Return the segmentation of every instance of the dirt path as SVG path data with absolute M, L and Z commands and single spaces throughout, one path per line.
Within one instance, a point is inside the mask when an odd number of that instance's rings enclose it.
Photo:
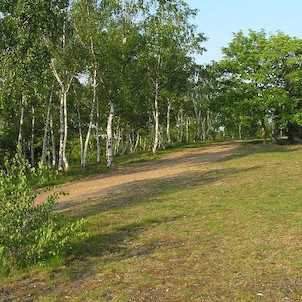
M 241 143 L 227 143 L 223 144 L 209 146 L 184 150 L 184 151 L 172 153 L 167 157 L 146 163 L 141 163 L 113 169 L 111 172 L 90 178 L 88 178 L 62 185 L 55 191 L 63 191 L 69 194 L 59 199 L 59 203 L 68 202 L 77 202 L 100 196 L 107 192 L 110 190 L 120 187 L 121 185 L 133 183 L 138 181 L 165 178 L 195 171 L 206 170 L 206 164 L 216 162 L 234 154 L 239 147 Z M 45 194 L 39 196 L 37 201 L 38 203 L 45 200 Z

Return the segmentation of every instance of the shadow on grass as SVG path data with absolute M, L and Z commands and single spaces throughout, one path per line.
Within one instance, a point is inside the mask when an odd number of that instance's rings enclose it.
M 234 159 L 241 158 L 246 156 L 259 154 L 286 153 L 292 153 L 298 150 L 301 150 L 301 146 L 297 145 L 279 145 L 271 143 L 267 143 L 265 144 L 262 142 L 256 141 L 254 142 L 243 142 L 236 151 L 236 153 L 229 157 L 222 160 L 223 161 L 230 159 Z
M 58 205 L 58 210 L 65 213 L 69 220 L 70 219 L 87 218 L 91 216 L 110 211 L 115 211 L 124 208 L 133 207 L 139 204 L 148 204 L 150 199 L 154 199 L 164 193 L 169 193 L 178 192 L 183 190 L 207 185 L 208 184 L 220 181 L 224 178 L 237 173 L 244 173 L 258 169 L 259 165 L 254 167 L 239 169 L 234 168 L 222 169 L 216 169 L 205 172 L 192 172 L 160 179 L 142 180 L 115 186 L 108 189 L 104 195 L 96 198 L 93 198 L 84 202 L 81 201 L 77 203 L 73 201 L 63 203 Z
M 136 239 L 147 230 L 155 228 L 162 224 L 164 224 L 184 218 L 184 209 L 177 209 L 177 200 L 175 203 L 176 209 L 170 201 L 163 199 L 156 200 L 157 197 L 166 194 L 172 194 L 189 188 L 201 187 L 211 183 L 218 182 L 231 175 L 238 173 L 247 173 L 260 167 L 254 167 L 243 169 L 226 169 L 214 170 L 206 172 L 188 173 L 173 177 L 168 178 L 136 182 L 131 184 L 121 185 L 116 187 L 109 193 L 105 196 L 89 200 L 83 203 L 66 205 L 65 212 L 67 219 L 87 218 L 110 212 L 127 216 L 126 210 L 138 206 L 144 205 L 153 207 L 158 210 L 160 206 L 168 206 L 169 210 L 165 209 L 161 214 L 157 212 L 149 217 L 140 214 L 140 208 L 135 222 L 119 222 L 105 231 L 106 227 L 102 229 L 102 219 L 93 223 L 94 231 L 89 238 L 79 243 L 75 246 L 73 251 L 75 258 L 72 259 L 65 272 L 70 280 L 90 278 L 99 271 L 101 266 L 129 259 L 144 257 L 148 256 L 153 253 L 159 248 L 165 246 L 170 249 L 177 247 L 180 243 L 176 241 L 166 242 L 149 242 L 145 244 L 134 245 L 130 243 Z
M 134 256 L 140 256 L 145 255 L 150 253 L 159 246 L 155 244 L 149 244 L 139 248 L 141 249 L 135 249 L 135 252 L 126 248 L 127 243 L 140 236 L 138 235 L 147 229 L 155 227 L 159 225 L 178 220 L 184 216 L 180 215 L 175 215 L 175 216 L 155 218 L 153 219 L 143 220 L 136 222 L 118 226 L 114 228 L 114 232 L 107 233 L 105 234 L 101 233 L 95 234 L 78 244 L 75 248 L 78 256 L 85 257 L 99 257 L 105 254 L 117 255 L 116 257 L 125 259 L 126 258 L 131 258 Z

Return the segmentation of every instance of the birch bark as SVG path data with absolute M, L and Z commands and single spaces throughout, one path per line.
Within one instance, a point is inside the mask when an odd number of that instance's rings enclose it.
M 110 107 L 107 123 L 107 133 L 106 148 L 107 166 L 107 167 L 111 167 L 113 163 L 113 150 L 112 146 L 113 138 L 113 133 L 112 128 L 114 112 L 114 106 L 113 102 L 110 101 L 109 105 Z
M 50 120 L 50 115 L 52 103 L 53 90 L 50 94 L 49 101 L 47 111 L 47 115 L 46 115 L 44 132 L 42 149 L 42 153 L 40 161 L 41 164 L 44 165 L 46 164 L 46 155 L 48 147 L 48 136 Z
M 172 103 L 171 99 L 168 99 L 167 116 L 167 126 L 166 130 L 167 138 L 167 144 L 169 148 L 172 145 L 170 129 L 170 115 Z
M 31 166 L 34 167 L 35 163 L 34 145 L 35 133 L 35 109 L 32 105 L 32 116 L 31 133 L 31 142 L 30 146 L 31 152 Z
M 158 102 L 159 84 L 157 79 L 156 78 L 155 89 L 154 108 L 153 112 L 154 122 L 154 138 L 152 152 L 155 153 L 156 153 L 158 147 L 159 139 L 159 113 Z
M 53 119 L 51 114 L 50 117 L 50 131 L 52 147 L 52 166 L 55 167 L 56 165 L 56 148 L 55 137 L 53 129 Z
M 17 144 L 21 149 L 22 145 L 22 141 L 23 139 L 22 132 L 24 121 L 25 102 L 25 98 L 24 95 L 22 95 L 21 100 L 21 110 L 19 124 L 19 131 Z
M 50 66 L 53 73 L 61 89 L 60 94 L 60 128 L 59 151 L 59 155 L 58 170 L 61 171 L 67 171 L 68 169 L 68 162 L 66 156 L 66 152 L 67 138 L 68 131 L 67 108 L 67 94 L 71 85 L 72 79 L 73 81 L 73 76 L 70 76 L 68 80 L 67 81 L 63 81 L 60 77 L 56 69 L 54 59 L 52 59 L 51 62 Z

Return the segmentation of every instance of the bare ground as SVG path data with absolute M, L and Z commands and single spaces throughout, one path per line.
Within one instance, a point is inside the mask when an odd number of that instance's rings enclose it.
M 206 164 L 209 163 L 217 162 L 235 154 L 241 143 L 237 142 L 201 147 L 172 153 L 168 156 L 164 158 L 145 163 L 134 164 L 124 167 L 115 168 L 109 173 L 99 175 L 62 185 L 54 190 L 57 192 L 62 191 L 68 194 L 59 198 L 59 203 L 65 203 L 80 202 L 92 198 L 102 196 L 110 190 L 118 190 L 121 186 L 131 184 L 139 181 L 157 179 L 163 179 L 186 173 L 203 170 L 207 170 Z M 40 203 L 46 198 L 46 193 L 38 196 L 37 202 Z

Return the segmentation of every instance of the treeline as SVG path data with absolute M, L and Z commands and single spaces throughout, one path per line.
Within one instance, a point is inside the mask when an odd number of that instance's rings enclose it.
M 301 86 L 301 40 L 279 33 L 268 37 L 264 31 L 258 32 L 250 31 L 246 36 L 241 32 L 235 35 L 233 40 L 224 50 L 224 60 L 204 66 L 198 65 L 194 59 L 195 54 L 202 54 L 205 36 L 198 32 L 192 21 L 197 12 L 181 0 L 122 0 L 105 0 L 101 1 L 85 0 L 66 1 L 24 0 L 15 1 L 3 0 L 0 4 L 0 142 L 1 154 L 14 153 L 18 145 L 22 147 L 23 152 L 33 165 L 40 163 L 56 166 L 63 171 L 68 170 L 68 160 L 78 161 L 85 168 L 88 160 L 100 162 L 106 156 L 108 166 L 112 165 L 113 157 L 123 153 L 145 150 L 156 151 L 176 143 L 213 139 L 232 138 L 273 137 L 277 140 L 282 135 L 287 135 L 292 139 L 299 134 Z
M 133 152 L 139 148 L 151 148 L 154 152 L 164 144 L 163 127 L 165 123 L 169 144 L 171 144 L 170 123 L 173 109 L 180 113 L 181 102 L 189 87 L 189 79 L 193 62 L 192 55 L 204 51 L 200 44 L 205 39 L 190 22 L 197 13 L 181 0 L 163 1 L 106 0 L 100 1 L 86 0 L 68 1 L 64 0 L 52 1 L 47 0 L 17 1 L 3 0 L 0 5 L 1 16 L 0 23 L 1 37 L 0 41 L 1 61 L 1 150 L 12 151 L 20 144 L 33 165 L 38 161 L 58 166 L 59 170 L 67 170 L 69 156 L 81 158 L 81 166 L 86 166 L 89 151 L 94 150 L 95 160 L 100 161 L 101 156 L 105 151 L 109 167 L 112 163 L 113 156 L 121 152 Z M 107 148 L 102 147 L 105 139 Z
M 258 32 L 251 30 L 246 34 L 240 32 L 234 35 L 232 42 L 227 47 L 223 49 L 224 57 L 216 66 L 216 85 L 218 94 L 216 101 L 226 129 L 231 129 L 233 125 L 237 125 L 238 137 L 242 136 L 248 130 L 251 136 L 256 136 L 260 129 L 263 140 L 273 139 L 277 143 L 280 137 L 287 137 L 290 143 L 302 138 L 301 118 L 302 100 L 302 40 L 279 32 L 269 35 L 263 30 Z

